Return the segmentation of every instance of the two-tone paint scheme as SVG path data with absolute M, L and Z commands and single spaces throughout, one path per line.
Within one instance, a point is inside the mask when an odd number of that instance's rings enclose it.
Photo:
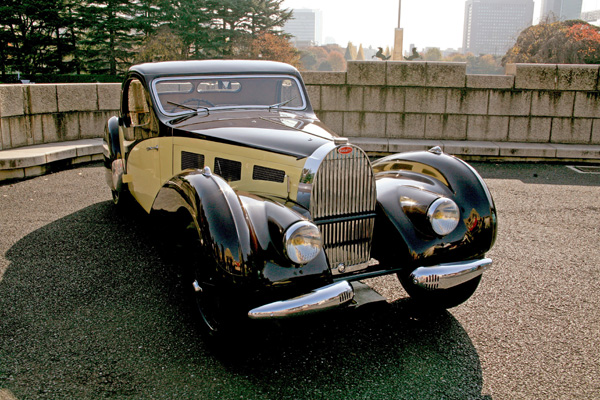
M 463 302 L 474 292 L 482 273 L 492 262 L 484 256 L 494 243 L 496 231 L 496 214 L 493 201 L 483 180 L 469 165 L 438 150 L 393 155 L 371 163 L 364 152 L 325 127 L 314 114 L 298 70 L 286 64 L 260 61 L 197 61 L 147 64 L 132 67 L 122 87 L 121 115 L 108 120 L 105 137 L 105 162 L 108 183 L 118 204 L 124 196 L 132 196 L 148 213 L 165 214 L 191 234 L 189 261 L 194 271 L 193 286 L 199 298 L 199 308 L 209 330 L 218 332 L 228 315 L 247 315 L 253 318 L 274 318 L 301 314 L 348 305 L 353 299 L 352 281 L 396 272 L 409 294 L 433 306 L 450 307 Z M 250 82 L 253 77 L 281 77 L 297 83 L 300 91 L 290 100 L 274 98 L 272 106 L 223 107 L 201 104 L 194 97 L 194 109 L 180 103 L 160 100 L 156 82 L 182 86 L 183 78 L 208 76 L 230 89 L 230 81 Z M 320 246 L 307 262 L 297 262 L 288 252 L 295 242 L 288 237 L 303 226 L 318 227 Z M 430 222 L 437 217 L 436 223 L 453 225 L 449 232 L 437 233 Z M 434 213 L 447 210 L 452 223 Z M 298 242 L 303 251 L 309 251 L 310 244 Z

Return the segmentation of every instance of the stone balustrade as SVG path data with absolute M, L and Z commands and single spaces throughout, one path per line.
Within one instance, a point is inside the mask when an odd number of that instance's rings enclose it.
M 523 64 L 509 65 L 504 76 L 467 75 L 465 63 L 364 61 L 348 63 L 347 72 L 304 72 L 303 76 L 316 113 L 326 124 L 341 135 L 365 142 L 385 141 L 390 152 L 398 151 L 392 147 L 395 140 L 438 140 L 454 142 L 537 143 L 583 145 L 600 145 L 600 94 L 598 65 L 565 65 Z M 101 137 L 106 119 L 119 111 L 120 84 L 35 84 L 31 85 L 0 85 L 0 150 L 39 144 Z
M 600 119 L 599 65 L 566 65 L 514 64 L 507 67 L 507 75 L 467 75 L 465 63 L 415 62 L 349 62 L 347 72 L 311 72 L 303 74 L 316 112 L 325 123 L 344 136 L 354 138 L 419 139 L 463 141 L 482 141 L 600 145 Z
M 16 148 L 32 145 L 102 137 L 105 123 L 109 117 L 118 113 L 120 98 L 120 84 L 100 84 L 39 84 L 17 85 L 0 85 L 0 150 Z

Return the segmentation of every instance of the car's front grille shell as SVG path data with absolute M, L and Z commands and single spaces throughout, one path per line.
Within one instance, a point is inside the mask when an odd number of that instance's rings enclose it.
M 332 271 L 342 265 L 342 271 L 348 266 L 363 264 L 370 260 L 371 241 L 374 225 L 376 201 L 376 193 L 374 176 L 368 157 L 359 148 L 347 145 L 335 148 L 327 154 L 321 163 L 314 178 L 311 193 L 310 210 L 312 218 L 321 230 L 325 249 Z M 350 147 L 352 151 L 348 152 Z

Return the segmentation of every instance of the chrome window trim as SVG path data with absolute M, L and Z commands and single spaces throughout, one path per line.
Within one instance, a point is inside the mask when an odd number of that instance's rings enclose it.
M 282 106 L 275 109 L 281 109 L 299 111 L 307 109 L 307 103 L 303 87 L 300 81 L 294 75 L 274 74 L 261 74 L 259 75 L 211 75 L 173 76 L 159 77 L 154 79 L 151 84 L 152 97 L 156 103 L 161 113 L 166 116 L 173 117 L 186 115 L 195 112 L 190 110 L 173 113 L 167 112 L 163 107 L 158 95 L 156 84 L 165 81 L 171 81 L 189 79 L 189 80 L 198 79 L 221 79 L 225 78 L 232 79 L 257 78 L 284 78 L 294 80 L 300 93 L 302 105 L 298 107 Z M 214 107 L 207 108 L 210 110 L 223 110 L 246 109 L 270 109 L 269 105 L 238 105 L 234 106 Z M 202 110 L 204 107 L 200 107 Z

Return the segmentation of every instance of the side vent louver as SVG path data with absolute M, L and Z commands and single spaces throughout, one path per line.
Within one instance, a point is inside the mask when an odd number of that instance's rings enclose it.
M 182 150 L 181 157 L 181 169 L 183 170 L 191 168 L 194 169 L 201 169 L 204 167 L 205 159 L 204 155 L 183 151 Z
M 285 179 L 285 171 L 255 165 L 253 169 L 253 174 L 252 176 L 253 180 L 258 180 L 274 182 L 283 183 Z
M 215 158 L 214 173 L 220 176 L 228 182 L 233 181 L 239 181 L 241 178 L 241 169 L 242 163 L 237 161 L 230 160 L 221 158 Z

